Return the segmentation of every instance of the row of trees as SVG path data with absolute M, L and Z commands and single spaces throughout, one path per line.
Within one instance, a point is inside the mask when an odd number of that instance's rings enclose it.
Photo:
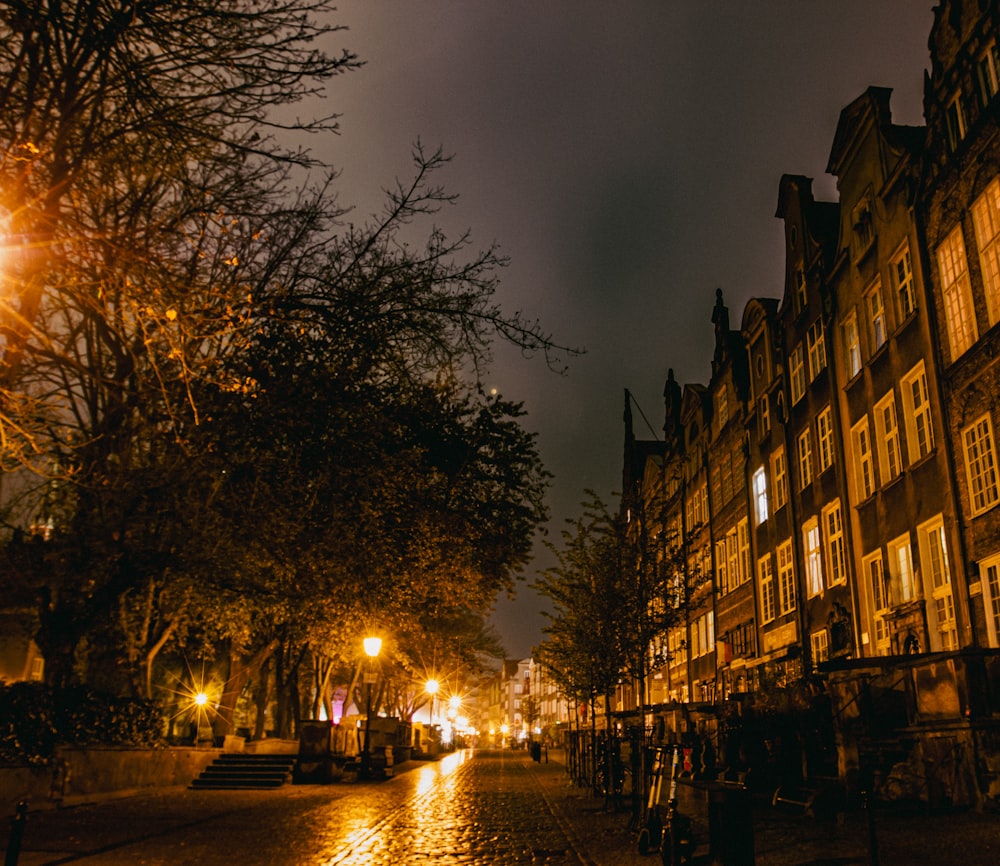
M 34 631 L 51 685 L 87 682 L 154 697 L 165 657 L 222 661 L 226 679 L 216 730 L 225 732 L 248 680 L 271 659 L 288 706 L 305 703 L 304 674 L 313 705 L 354 668 L 362 634 L 375 628 L 390 636 L 383 664 L 413 673 L 426 657 L 466 664 L 496 645 L 484 621 L 496 593 L 512 590 L 544 512 L 545 473 L 519 403 L 484 394 L 477 383 L 498 337 L 552 362 L 558 348 L 538 324 L 503 311 L 493 296 L 504 260 L 495 247 L 476 251 L 467 233 L 451 239 L 433 225 L 434 214 L 453 199 L 436 181 L 447 156 L 415 145 L 412 176 L 386 191 L 384 211 L 357 223 L 336 198 L 336 171 L 290 141 L 312 134 L 326 143 L 336 131 L 335 117 L 281 121 L 360 61 L 349 51 L 330 54 L 321 47 L 342 33 L 326 0 L 38 0 L 0 8 L 0 479 L 7 535 L 1 564 L 5 598 L 35 611 Z

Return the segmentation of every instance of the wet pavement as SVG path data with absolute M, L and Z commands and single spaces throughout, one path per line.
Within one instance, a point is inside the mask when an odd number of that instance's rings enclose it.
M 496 753 L 458 752 L 433 763 L 412 762 L 384 782 L 291 786 L 265 791 L 206 791 L 173 789 L 75 807 L 29 811 L 18 866 L 169 864 L 268 866 L 382 866 L 417 863 L 438 866 L 529 863 L 553 866 L 659 866 L 660 853 L 640 855 L 629 812 L 605 809 L 604 801 L 570 782 L 556 752 L 548 762 L 534 763 L 524 751 Z M 874 831 L 878 866 L 927 863 L 936 866 L 993 866 L 1000 861 L 1000 817 L 989 814 L 963 813 L 948 815 L 876 814 Z M 863 812 L 825 823 L 755 805 L 753 819 L 756 866 L 867 866 L 871 831 Z M 694 861 L 708 865 L 707 847 L 702 844 Z M 0 844 L 6 844 L 9 820 L 0 825 Z

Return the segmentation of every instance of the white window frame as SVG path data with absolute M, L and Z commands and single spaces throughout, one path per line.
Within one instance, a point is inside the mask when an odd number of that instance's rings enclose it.
M 801 431 L 796 440 L 796 445 L 799 474 L 799 490 L 804 489 L 812 483 L 813 477 L 812 454 L 812 433 L 811 428 L 807 426 Z
M 958 224 L 937 248 L 936 255 L 941 284 L 942 298 L 951 361 L 956 361 L 978 340 L 978 329 L 976 320 L 962 226 Z
M 815 666 L 829 660 L 829 636 L 828 629 L 823 628 L 810 633 L 810 646 L 812 663 Z
M 807 352 L 809 371 L 809 381 L 812 382 L 827 366 L 824 331 L 821 319 L 817 319 L 808 329 L 806 338 L 807 342 Z
M 881 485 L 885 485 L 902 472 L 902 457 L 894 392 L 891 388 L 874 407 L 875 425 Z
M 788 484 L 787 469 L 784 446 L 780 446 L 771 454 L 771 462 L 774 491 L 774 511 L 776 512 L 788 502 Z
M 858 422 L 854 426 L 851 431 L 853 466 L 853 474 L 855 485 L 855 494 L 858 502 L 863 502 L 872 496 L 875 491 L 875 469 L 871 446 L 871 439 L 867 414 Z
M 998 478 L 995 447 L 990 414 L 985 413 L 962 430 L 963 451 L 972 516 L 978 516 L 993 508 L 1000 500 L 1000 482 Z
M 892 540 L 887 545 L 888 559 L 889 584 L 891 589 L 890 600 L 890 606 L 896 606 L 914 600 L 917 596 L 916 580 L 913 566 L 911 540 L 909 532 Z
M 740 569 L 739 573 L 741 585 L 751 580 L 753 575 L 753 569 L 748 518 L 744 517 L 737 523 L 737 544 L 740 563 Z
M 916 297 L 911 255 L 908 242 L 904 242 L 902 246 L 890 260 L 890 265 L 894 289 L 897 300 L 901 322 L 916 311 Z
M 875 354 L 886 344 L 888 337 L 888 330 L 881 280 L 877 278 L 866 291 L 864 299 L 866 318 L 868 325 L 869 337 L 871 341 L 871 354 Z
M 923 576 L 925 597 L 930 600 L 927 611 L 935 641 L 934 649 L 947 651 L 958 649 L 958 636 L 947 543 L 942 516 L 938 515 L 917 527 L 917 532 Z
M 814 516 L 805 522 L 802 529 L 803 545 L 803 551 L 807 597 L 821 596 L 825 588 L 823 569 L 823 559 L 821 535 L 818 517 Z
M 789 377 L 792 405 L 796 404 L 804 397 L 807 385 L 803 345 L 799 343 L 792 351 L 789 357 Z
M 875 655 L 889 655 L 891 651 L 891 633 L 887 617 L 891 610 L 891 599 L 890 588 L 886 581 L 886 574 L 881 550 L 877 550 L 863 559 L 863 567 L 868 593 L 867 598 L 871 608 L 871 628 L 874 633 Z
M 907 453 L 911 465 L 918 462 L 932 452 L 934 448 L 933 420 L 924 362 L 922 360 L 900 379 L 900 386 L 907 439 Z
M 972 204 L 971 212 L 978 251 L 989 325 L 994 325 L 1000 318 L 1000 178 L 994 178 Z
M 766 554 L 758 560 L 757 567 L 759 590 L 761 606 L 761 621 L 763 625 L 773 621 L 776 617 L 776 604 L 773 562 L 770 554 Z
M 834 433 L 832 419 L 832 407 L 828 405 L 817 415 L 817 446 L 820 475 L 834 465 Z
M 1000 648 L 1000 554 L 982 560 L 979 564 L 979 572 L 986 619 L 988 645 L 993 648 Z
M 764 466 L 760 466 L 754 473 L 752 477 L 752 485 L 754 501 L 756 525 L 760 525 L 768 519 L 769 514 L 768 505 L 767 484 L 766 471 Z
M 875 234 L 872 213 L 872 195 L 869 189 L 854 206 L 851 213 L 852 241 L 852 260 L 857 263 L 871 247 L 874 242 Z
M 793 549 L 791 539 L 787 539 L 778 545 L 777 552 L 778 608 L 780 616 L 796 610 L 796 596 Z
M 769 395 L 765 392 L 761 397 L 758 403 L 758 413 L 760 426 L 759 431 L 760 438 L 764 438 L 771 430 L 771 416 L 769 399 Z
M 828 585 L 832 586 L 847 583 L 847 572 L 842 510 L 840 500 L 838 499 L 825 506 L 822 510 L 823 531 L 825 546 L 825 564 Z
M 843 321 L 842 328 L 848 379 L 852 379 L 860 373 L 862 368 L 862 359 L 857 314 L 853 313 Z

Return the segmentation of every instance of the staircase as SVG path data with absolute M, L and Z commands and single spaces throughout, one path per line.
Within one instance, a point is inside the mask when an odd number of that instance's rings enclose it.
M 271 789 L 281 787 L 291 778 L 296 760 L 296 755 L 278 754 L 262 754 L 224 753 L 203 770 L 199 777 L 194 780 L 189 787 L 193 789 L 212 789 L 221 790 L 244 789 Z

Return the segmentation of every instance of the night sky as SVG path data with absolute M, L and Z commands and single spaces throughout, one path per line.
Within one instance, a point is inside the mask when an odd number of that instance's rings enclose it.
M 662 388 L 669 367 L 680 383 L 709 381 L 712 346 L 711 314 L 716 287 L 722 289 L 736 328 L 748 298 L 783 294 L 782 226 L 775 216 L 779 178 L 785 173 L 811 175 L 817 198 L 835 200 L 835 185 L 824 172 L 841 110 L 870 86 L 891 87 L 894 122 L 919 126 L 934 0 L 552 0 L 340 0 L 336 21 L 348 27 L 327 48 L 349 47 L 368 63 L 361 71 L 334 79 L 321 110 L 340 112 L 341 135 L 311 144 L 317 154 L 340 169 L 340 203 L 356 206 L 358 221 L 381 207 L 381 189 L 408 175 L 413 141 L 454 154 L 454 160 L 440 179 L 460 201 L 437 221 L 450 233 L 470 227 L 478 249 L 495 241 L 510 259 L 497 298 L 506 308 L 540 320 L 560 343 L 586 349 L 563 376 L 498 346 L 491 385 L 527 407 L 526 427 L 537 432 L 543 459 L 553 478 L 549 535 L 556 538 L 590 487 L 614 506 L 621 481 L 623 391 L 628 387 L 659 437 L 663 421 Z M 514 601 L 501 600 L 493 619 L 511 657 L 527 657 L 542 637 L 541 601 L 525 586 Z M 552 560 L 542 550 L 526 577 Z M 654 436 L 635 412 L 638 437 Z

